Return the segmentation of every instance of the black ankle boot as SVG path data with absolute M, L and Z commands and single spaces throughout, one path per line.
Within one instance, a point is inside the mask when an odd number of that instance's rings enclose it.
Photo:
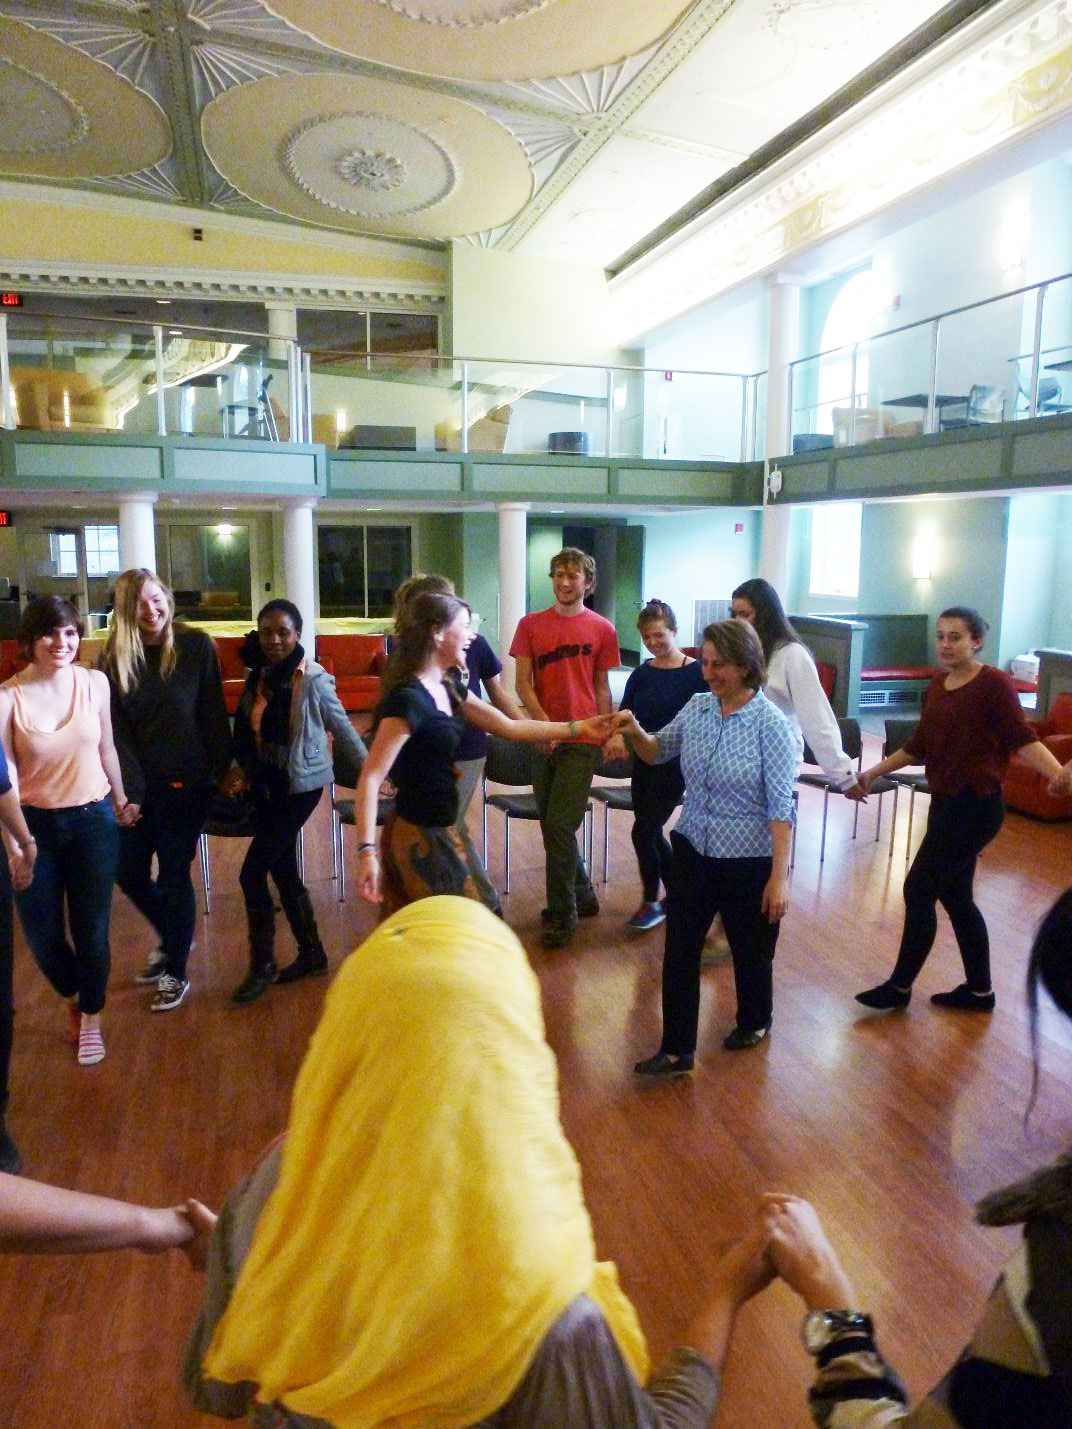
M 250 969 L 243 981 L 232 995 L 232 1001 L 241 1004 L 249 1003 L 259 998 L 278 976 L 278 970 L 274 960 L 274 935 L 275 913 L 273 908 L 263 909 L 246 909 L 249 939 Z
M 318 976 L 326 974 L 328 967 L 328 959 L 320 940 L 312 904 L 307 891 L 303 889 L 294 899 L 283 899 L 283 909 L 295 937 L 298 947 L 298 954 L 295 960 L 280 972 L 276 980 L 281 984 L 287 984 L 308 976 Z

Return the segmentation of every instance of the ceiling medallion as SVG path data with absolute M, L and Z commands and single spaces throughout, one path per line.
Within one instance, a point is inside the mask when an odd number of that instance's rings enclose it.
M 357 187 L 380 192 L 400 187 L 408 177 L 406 167 L 395 156 L 381 152 L 374 153 L 359 149 L 345 155 L 338 160 L 336 166 L 339 173 L 346 181 Z
M 0 151 L 23 155 L 62 152 L 83 143 L 89 133 L 89 119 L 83 107 L 73 98 L 61 90 L 52 80 L 5 57 L 0 57 Z
M 356 113 L 315 117 L 300 125 L 282 144 L 282 160 L 288 174 L 304 193 L 326 207 L 367 219 L 393 219 L 418 214 L 444 201 L 456 190 L 460 177 L 458 165 L 438 139 L 416 126 L 386 114 Z
M 374 0 L 380 5 L 409 20 L 456 29 L 477 28 L 502 24 L 514 20 L 525 18 L 549 6 L 555 0 L 425 0 L 425 4 L 409 3 L 405 0 Z

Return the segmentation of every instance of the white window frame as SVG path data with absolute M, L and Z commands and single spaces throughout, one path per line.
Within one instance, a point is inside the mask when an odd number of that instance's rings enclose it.
M 87 577 L 92 578 L 106 577 L 121 572 L 119 548 L 119 526 L 113 523 L 89 524 L 83 528 L 86 553 Z M 102 542 L 101 537 L 105 532 L 114 532 L 114 541 Z M 107 564 L 114 552 L 114 563 Z
M 55 577 L 60 578 L 78 577 L 78 567 L 78 556 L 77 535 L 76 531 L 53 531 L 49 533 L 50 557 L 54 567 Z
M 859 592 L 862 516 L 863 502 L 830 502 L 811 508 L 811 540 L 809 594 L 857 599 Z

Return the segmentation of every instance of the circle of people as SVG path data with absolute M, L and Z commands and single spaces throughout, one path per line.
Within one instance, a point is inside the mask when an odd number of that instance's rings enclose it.
M 266 603 L 242 649 L 249 674 L 231 732 L 215 650 L 206 634 L 175 621 L 171 590 L 145 568 L 121 574 L 99 671 L 78 664 L 82 619 L 67 601 L 47 596 L 27 605 L 17 636 L 25 666 L 0 689 L 0 808 L 15 906 L 34 960 L 63 1003 L 65 1033 L 83 1067 L 102 1061 L 111 892 L 116 881 L 159 938 L 140 974 L 156 1013 L 185 1001 L 196 912 L 190 866 L 210 812 L 241 803 L 252 837 L 239 876 L 248 923 L 249 969 L 232 1000 L 249 1004 L 271 987 L 329 970 L 297 858 L 296 839 L 332 779 L 332 745 L 361 767 L 355 798 L 359 892 L 386 920 L 337 976 L 297 1083 L 288 1132 L 235 1193 L 221 1223 L 197 1201 L 159 1212 L 0 1175 L 0 1249 L 69 1250 L 182 1247 L 210 1276 L 205 1308 L 190 1345 L 187 1384 L 202 1410 L 259 1424 L 706 1425 L 737 1309 L 779 1275 L 805 1300 L 804 1342 L 819 1364 L 810 1404 L 817 1424 L 834 1423 L 837 1408 L 886 1405 L 888 1422 L 903 1419 L 905 1395 L 810 1204 L 788 1195 L 765 1195 L 754 1228 L 720 1261 L 688 1341 L 653 1378 L 637 1319 L 610 1266 L 595 1261 L 576 1161 L 559 1125 L 553 1057 L 544 1040 L 538 985 L 472 844 L 465 819 L 492 734 L 529 744 L 547 869 L 542 944 L 561 948 L 600 906 L 576 842 L 596 767 L 631 755 L 632 833 L 643 897 L 627 926 L 638 933 L 665 924 L 662 1043 L 633 1067 L 640 1078 L 684 1077 L 694 1069 L 705 938 L 720 917 L 733 965 L 738 1015 L 722 1044 L 729 1052 L 756 1048 L 772 1029 L 774 956 L 788 893 L 794 786 L 805 741 L 841 793 L 862 801 L 878 777 L 922 762 L 932 794 L 927 830 L 905 881 L 902 943 L 888 979 L 856 995 L 871 1010 L 904 1009 L 936 936 L 938 902 L 950 916 L 966 979 L 931 1002 L 970 1015 L 994 1010 L 986 925 L 972 895 L 977 858 L 1003 822 L 1002 778 L 1014 753 L 1068 793 L 1072 775 L 1034 735 L 1008 677 L 977 659 L 988 627 L 975 610 L 952 606 L 937 617 L 937 664 L 916 731 L 904 747 L 861 772 L 848 757 L 812 660 L 766 580 L 747 580 L 732 593 L 732 618 L 706 627 L 698 659 L 679 648 L 673 610 L 653 599 L 637 623 L 651 659 L 632 671 L 616 714 L 607 677 L 620 660 L 615 627 L 586 604 L 597 580 L 593 557 L 568 546 L 551 560 L 553 606 L 522 618 L 510 648 L 524 717 L 502 683 L 502 666 L 446 577 L 414 576 L 396 594 L 393 644 L 368 751 L 336 696 L 333 679 L 302 647 L 302 613 L 283 598 Z M 1019 1376 L 1067 1423 L 1071 1364 L 1044 1363 L 1036 1348 L 1049 1275 L 1067 1287 L 1072 1245 L 1045 1272 L 1029 1254 L 1033 1225 L 1055 1198 L 1052 1169 L 981 1204 L 986 1224 L 1026 1223 L 1026 1249 L 996 1286 Z M 1039 928 L 1028 972 L 1034 1037 L 1038 984 L 1072 1017 L 1072 889 Z M 444 1135 L 421 1076 L 361 1078 L 354 1071 L 373 1043 L 385 1066 L 421 1067 L 434 1047 L 439 1085 L 466 1085 L 471 1133 Z M 0 1173 L 18 1172 L 19 1155 L 3 1121 L 11 1046 L 11 894 L 0 919 Z M 409 1165 L 416 1193 L 384 1211 L 375 1164 Z M 272 879 L 298 951 L 286 968 L 276 965 Z M 331 1206 L 331 1236 L 354 1235 L 359 1261 L 324 1255 L 323 1206 Z M 994 1358 L 990 1331 L 951 1370 L 950 1382 Z M 434 1234 L 422 1216 L 421 1186 L 442 1191 Z M 517 1175 L 518 1105 L 527 1106 L 526 1175 Z M 1063 1170 L 1063 1213 L 1072 1223 L 1072 1178 Z M 348 1128 L 338 1139 L 320 1136 L 326 1117 Z M 286 1304 L 288 1335 L 272 1333 Z M 376 835 L 387 780 L 391 803 Z

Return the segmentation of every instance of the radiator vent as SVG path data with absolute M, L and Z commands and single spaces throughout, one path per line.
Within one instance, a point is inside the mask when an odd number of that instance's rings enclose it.
M 906 707 L 919 708 L 923 691 L 916 689 L 896 688 L 898 689 L 862 689 L 859 698 L 859 708 L 898 707 Z
M 694 599 L 694 618 L 693 645 L 698 647 L 702 642 L 702 632 L 707 625 L 729 619 L 731 614 L 731 599 Z

